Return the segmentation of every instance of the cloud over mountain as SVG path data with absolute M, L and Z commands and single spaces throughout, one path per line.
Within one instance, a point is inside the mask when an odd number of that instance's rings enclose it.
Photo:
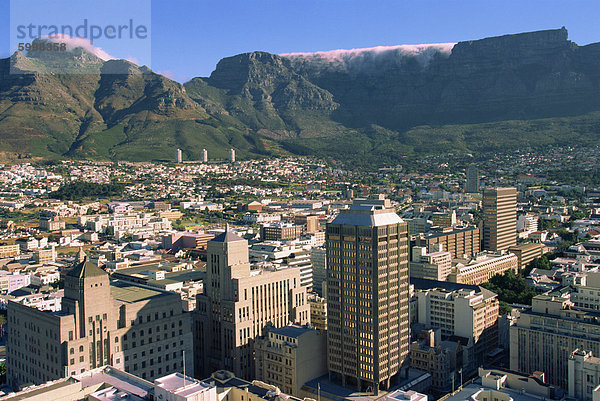
M 398 67 L 410 60 L 415 60 L 423 67 L 428 66 L 432 59 L 437 56 L 448 57 L 456 43 L 439 43 L 437 44 L 401 45 L 393 46 L 380 46 L 368 48 L 348 49 L 341 49 L 328 51 L 285 53 L 279 55 L 289 59 L 295 66 L 307 68 L 312 70 L 317 69 L 344 71 L 351 73 L 367 73 L 375 69 Z

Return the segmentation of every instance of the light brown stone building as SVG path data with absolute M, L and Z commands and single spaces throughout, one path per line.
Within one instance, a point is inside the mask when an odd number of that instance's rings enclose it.
M 445 227 L 439 230 L 426 233 L 422 233 L 417 236 L 414 241 L 413 246 L 426 247 L 427 252 L 432 252 L 436 244 L 441 244 L 444 251 L 450 252 L 453 258 L 461 258 L 466 255 L 471 256 L 476 253 L 480 252 L 480 231 L 478 227 L 471 226 L 469 227 Z
M 251 269 L 247 241 L 227 230 L 207 243 L 207 271 L 203 294 L 198 296 L 194 327 L 195 333 L 195 349 L 196 377 L 205 377 L 217 370 L 224 369 L 234 372 L 238 377 L 254 378 L 254 339 L 262 334 L 268 323 L 272 323 L 276 327 L 282 327 L 292 323 L 306 324 L 310 322 L 310 312 L 306 287 L 301 285 L 300 268 L 271 269 L 261 268 Z
M 507 251 L 516 255 L 518 259 L 518 270 L 520 271 L 528 265 L 532 261 L 537 258 L 541 257 L 543 254 L 543 249 L 544 245 L 540 243 L 527 243 L 525 244 L 511 246 Z
M 62 312 L 41 311 L 18 303 L 10 302 L 8 308 L 7 376 L 9 384 L 16 389 L 28 384 L 37 384 L 77 374 L 105 365 L 110 365 L 149 380 L 174 372 L 181 371 L 183 366 L 182 352 L 186 350 L 186 365 L 189 370 L 193 367 L 191 322 L 189 315 L 183 312 L 179 295 L 138 286 L 118 281 L 110 282 L 108 274 L 94 264 L 84 259 L 66 274 Z
M 516 213 L 517 197 L 517 190 L 513 187 L 507 187 L 505 188 L 492 188 L 484 190 L 483 197 L 483 249 L 495 252 L 505 250 L 512 246 L 516 246 L 517 230 L 517 217 Z
M 296 325 L 292 325 L 279 328 L 269 327 L 265 330 L 265 334 L 257 338 L 255 343 L 256 357 L 256 379 L 277 386 L 283 392 L 296 396 L 300 395 L 300 388 L 308 381 L 321 376 L 327 373 L 327 361 L 326 334 L 315 329 Z

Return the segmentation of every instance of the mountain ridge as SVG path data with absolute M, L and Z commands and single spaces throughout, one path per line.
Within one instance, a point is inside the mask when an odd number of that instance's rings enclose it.
M 240 157 L 292 154 L 310 154 L 375 164 L 396 161 L 404 155 L 436 151 L 478 151 L 504 148 L 502 134 L 513 147 L 512 135 L 520 130 L 525 143 L 549 145 L 571 140 L 583 141 L 600 138 L 600 43 L 579 46 L 568 40 L 568 32 L 563 28 L 446 44 L 394 46 L 368 54 L 356 50 L 276 55 L 264 52 L 249 52 L 221 59 L 210 76 L 194 78 L 183 85 L 125 60 L 101 60 L 77 47 L 66 54 L 64 61 L 43 55 L 16 53 L 8 59 L 0 60 L 0 143 L 6 151 L 50 158 L 69 157 L 128 160 L 171 159 L 175 148 L 184 149 L 186 159 L 197 159 L 202 148 L 208 149 L 212 157 L 225 157 L 227 149 L 234 147 Z M 47 73 L 63 62 L 70 68 L 82 68 L 86 74 Z M 497 139 L 491 133 L 496 125 Z M 28 74 L 10 74 L 16 70 Z

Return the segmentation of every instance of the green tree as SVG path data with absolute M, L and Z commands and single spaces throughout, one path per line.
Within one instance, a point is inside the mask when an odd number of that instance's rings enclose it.
M 520 304 L 531 305 L 531 301 L 535 293 L 534 289 L 530 286 L 524 278 L 515 274 L 513 270 L 508 270 L 502 274 L 498 274 L 492 277 L 489 282 L 481 284 L 483 287 L 498 294 L 498 299 L 509 304 Z
M 540 258 L 537 258 L 533 260 L 524 268 L 522 272 L 522 276 L 525 277 L 529 276 L 529 275 L 534 268 L 537 269 L 549 270 L 551 267 L 550 261 L 546 255 L 542 255 Z

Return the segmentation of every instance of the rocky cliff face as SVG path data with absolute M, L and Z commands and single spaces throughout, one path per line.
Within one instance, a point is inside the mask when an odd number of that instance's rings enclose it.
M 354 71 L 340 58 L 324 65 L 323 61 L 309 56 L 288 56 L 294 69 L 315 84 L 331 93 L 340 106 L 335 116 L 340 121 L 357 127 L 371 122 L 393 129 L 401 129 L 420 124 L 466 123 L 575 114 L 598 109 L 600 105 L 598 78 L 600 70 L 592 68 L 599 63 L 598 44 L 580 47 L 568 40 L 566 29 L 562 29 L 512 35 L 458 43 L 447 53 L 441 50 L 430 54 L 425 64 L 416 55 L 405 52 L 401 54 L 390 52 L 385 63 L 381 60 L 374 64 L 377 68 Z
M 58 57 L 47 54 L 15 54 L 9 59 L 0 60 L 0 144 L 6 149 L 44 155 L 126 158 L 137 160 L 172 156 L 172 148 L 190 149 L 186 158 L 197 157 L 196 150 L 204 147 L 214 154 L 234 146 L 240 155 L 267 153 L 266 142 L 275 153 L 282 148 L 295 153 L 321 154 L 323 149 L 346 156 L 353 152 L 363 157 L 383 151 L 395 158 L 395 149 L 427 149 L 425 143 L 443 143 L 442 147 L 465 149 L 478 139 L 467 139 L 462 130 L 449 134 L 434 127 L 442 125 L 483 123 L 582 115 L 600 110 L 600 44 L 579 46 L 569 41 L 565 28 L 464 42 L 432 45 L 412 45 L 298 54 L 276 55 L 263 52 L 245 53 L 221 60 L 209 78 L 196 78 L 182 85 L 124 60 L 102 60 L 78 47 Z M 586 132 L 600 137 L 594 118 L 585 120 Z M 86 74 L 56 74 L 62 64 Z M 487 133 L 485 143 L 498 147 L 502 145 L 503 137 L 491 139 Z M 561 121 L 561 130 L 569 132 L 569 121 Z M 538 131 L 533 142 L 547 143 Z M 510 135 L 527 137 L 528 132 L 517 133 L 512 131 Z M 426 132 L 415 126 L 432 126 Z M 26 74 L 11 74 L 12 68 Z

